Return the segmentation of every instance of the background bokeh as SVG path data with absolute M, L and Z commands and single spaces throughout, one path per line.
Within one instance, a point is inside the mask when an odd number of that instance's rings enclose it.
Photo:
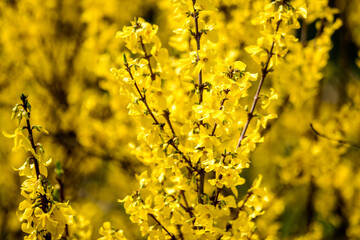
M 111 221 L 114 226 L 125 230 L 125 235 L 130 239 L 142 239 L 136 226 L 130 222 L 122 205 L 117 200 L 137 189 L 135 175 L 145 168 L 131 153 L 130 143 L 137 144 L 136 125 L 127 114 L 127 100 L 118 94 L 118 88 L 109 69 L 115 67 L 124 50 L 123 45 L 114 34 L 137 15 L 159 26 L 159 35 L 165 47 L 169 47 L 170 56 L 178 53 L 170 47 L 178 41 L 172 37 L 171 14 L 165 1 L 146 0 L 2 0 L 0 6 L 0 131 L 12 132 L 16 127 L 16 122 L 10 120 L 11 109 L 18 102 L 20 93 L 27 93 L 32 106 L 32 123 L 42 125 L 51 133 L 47 136 L 35 135 L 36 140 L 43 143 L 47 155 L 61 162 L 64 168 L 65 194 L 74 208 L 89 221 L 93 239 L 98 238 L 98 229 L 104 221 Z M 324 28 L 334 34 L 329 40 L 323 39 L 324 53 L 318 61 L 323 61 L 318 69 L 303 67 L 301 59 L 307 60 L 307 44 L 320 38 L 318 25 L 322 23 L 325 16 L 316 16 L 307 20 L 297 34 L 303 45 L 301 49 L 292 48 L 287 57 L 290 63 L 298 60 L 299 72 L 294 66 L 286 63 L 271 78 L 266 87 L 278 89 L 279 98 L 272 107 L 280 117 L 269 122 L 269 127 L 263 133 L 266 141 L 259 145 L 251 157 L 253 165 L 243 175 L 251 181 L 260 173 L 264 175 L 264 184 L 273 194 L 273 201 L 267 212 L 258 222 L 260 235 L 275 234 L 281 239 L 360 239 L 360 149 L 347 143 L 360 144 L 360 72 L 357 65 L 360 46 L 360 0 L 349 0 L 317 1 L 317 5 L 306 0 L 310 16 L 311 8 L 338 8 L 335 19 L 327 19 Z M 24 154 L 11 152 L 13 142 L 0 135 L 0 239 L 19 239 L 23 237 L 16 215 L 16 210 L 22 198 L 19 193 L 21 180 L 13 168 L 20 167 L 25 158 Z M 227 25 L 223 27 L 224 35 L 218 38 L 228 48 L 241 49 L 255 42 L 258 34 L 247 20 L 257 15 L 256 11 L 243 14 L 250 1 L 215 1 L 219 10 L 219 17 L 227 20 Z M 243 50 L 239 58 L 248 64 L 252 73 L 259 70 Z M 331 139 L 343 140 L 345 144 L 316 135 L 310 126 Z M 265 1 L 253 1 L 254 9 L 261 9 Z M 249 185 L 244 185 L 239 190 L 244 193 Z M 336 23 L 337 19 L 341 19 L 342 25 Z M 54 173 L 49 178 L 54 181 Z

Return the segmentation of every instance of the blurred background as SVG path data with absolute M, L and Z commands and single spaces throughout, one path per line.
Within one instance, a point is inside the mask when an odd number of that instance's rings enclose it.
M 65 196 L 77 212 L 89 221 L 88 231 L 93 233 L 91 239 L 98 238 L 98 229 L 104 221 L 111 221 L 112 225 L 124 230 L 128 239 L 141 239 L 137 227 L 131 223 L 122 206 L 117 200 L 135 191 L 138 185 L 134 176 L 146 168 L 131 154 L 129 143 L 136 143 L 136 125 L 127 115 L 127 100 L 120 96 L 109 69 L 115 67 L 124 49 L 123 43 L 115 37 L 115 33 L 137 16 L 159 26 L 159 34 L 164 46 L 169 47 L 168 40 L 172 32 L 167 19 L 172 18 L 165 1 L 147 0 L 1 0 L 0 8 L 0 131 L 12 132 L 16 127 L 16 121 L 10 121 L 11 110 L 15 104 L 20 102 L 19 95 L 23 93 L 27 94 L 32 105 L 32 124 L 41 125 L 51 133 L 47 136 L 36 134 L 35 140 L 42 143 L 48 156 L 61 162 L 64 169 Z M 357 65 L 360 42 L 360 0 L 334 0 L 330 1 L 316 1 L 320 8 L 328 9 L 332 6 L 340 10 L 335 13 L 335 19 L 317 16 L 304 22 L 297 34 L 302 45 L 299 51 L 307 49 L 327 26 L 333 26 L 331 41 L 325 44 L 324 62 L 319 69 L 314 70 L 318 75 L 312 75 L 312 69 L 292 69 L 284 63 L 282 74 L 274 73 L 266 87 L 280 89 L 279 99 L 273 107 L 280 117 L 269 123 L 269 128 L 264 131 L 265 143 L 259 145 L 251 157 L 253 164 L 244 174 L 250 183 L 259 173 L 264 175 L 264 184 L 273 194 L 273 201 L 267 212 L 258 222 L 259 234 L 263 237 L 270 233 L 281 239 L 360 239 L 360 150 L 355 145 L 360 143 L 360 72 Z M 21 200 L 20 191 L 21 180 L 14 168 L 21 166 L 26 156 L 22 153 L 12 153 L 13 142 L 0 135 L 0 239 L 20 239 L 24 237 L 15 213 Z M 257 42 L 250 30 L 250 20 L 235 30 L 239 14 L 251 1 L 216 1 L 221 17 L 230 23 L 226 35 L 235 39 L 228 46 L 242 51 L 243 47 Z M 243 53 L 238 57 L 248 64 L 252 72 L 258 71 L 249 56 Z M 298 57 L 295 47 L 288 55 L 288 59 Z M 325 134 L 327 138 L 315 134 L 310 125 L 320 133 Z M 262 7 L 266 1 L 252 1 Z M 257 11 L 247 15 L 249 19 L 257 15 Z M 50 180 L 55 183 L 55 174 L 50 174 Z M 249 185 L 238 189 L 244 193 Z M 336 19 L 341 19 L 342 25 L 336 25 Z M 170 54 L 177 54 L 169 45 Z M 302 1 L 311 7 L 311 1 Z M 310 80 L 305 77 L 306 73 L 311 74 Z

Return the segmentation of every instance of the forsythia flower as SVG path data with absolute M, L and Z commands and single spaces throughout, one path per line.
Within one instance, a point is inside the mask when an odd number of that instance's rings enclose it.
M 142 235 L 148 235 L 148 239 L 248 239 L 256 235 L 254 218 L 263 214 L 265 204 L 269 199 L 267 190 L 259 188 L 261 176 L 254 183 L 242 200 L 236 203 L 234 196 L 238 197 L 238 186 L 245 184 L 245 179 L 240 176 L 243 170 L 249 167 L 248 155 L 263 138 L 258 131 L 261 125 L 264 129 L 268 120 L 276 117 L 276 113 L 264 114 L 255 114 L 253 105 L 250 114 L 242 99 L 248 96 L 247 90 L 257 78 L 257 74 L 246 72 L 246 64 L 231 57 L 223 59 L 219 54 L 216 36 L 216 20 L 213 12 L 217 11 L 213 1 L 172 0 L 177 26 L 175 32 L 180 39 L 189 38 L 188 52 L 180 54 L 180 59 L 176 61 L 164 61 L 169 57 L 166 51 L 161 49 L 161 44 L 156 36 L 157 26 L 150 24 L 138 18 L 116 35 L 125 41 L 127 49 L 137 56 L 125 53 L 121 69 L 111 69 L 120 84 L 120 93 L 130 97 L 129 113 L 139 121 L 141 128 L 138 139 L 143 143 L 133 150 L 139 159 L 151 169 L 137 176 L 140 186 L 139 190 L 119 201 L 123 203 L 131 221 L 139 225 Z M 253 23 L 264 23 L 263 37 L 258 39 L 258 46 L 246 48 L 254 55 L 259 55 L 263 67 L 262 72 L 261 85 L 272 67 L 282 59 L 287 51 L 288 42 L 297 41 L 292 34 L 292 30 L 299 27 L 298 17 L 307 15 L 305 9 L 292 7 L 288 1 L 275 1 L 265 7 L 265 11 Z M 262 107 L 267 108 L 273 99 L 278 97 L 273 88 L 268 96 L 263 94 Z M 250 121 L 253 117 L 257 118 L 256 126 L 245 138 L 245 133 Z M 106 223 L 101 230 L 103 234 L 110 234 L 110 224 Z M 238 143 L 236 139 L 240 128 L 243 132 Z M 223 195 L 227 188 L 231 190 L 232 196 Z M 230 227 L 222 224 L 225 219 L 230 223 Z M 260 96 L 259 91 L 256 96 L 256 101 Z
M 121 230 L 117 230 L 114 228 L 112 228 L 110 222 L 104 222 L 102 226 L 99 231 L 99 232 L 103 237 L 97 239 L 100 240 L 126 240 L 126 239 L 123 234 L 123 231 Z
M 19 125 L 14 134 L 4 134 L 6 137 L 15 138 L 15 142 L 16 148 L 13 150 L 23 149 L 31 154 L 24 164 L 18 170 L 20 176 L 26 176 L 27 178 L 23 183 L 21 187 L 21 194 L 25 199 L 19 205 L 19 209 L 17 213 L 19 219 L 22 223 L 22 230 L 29 234 L 25 239 L 50 239 L 48 238 L 59 239 L 68 234 L 67 226 L 72 224 L 74 212 L 69 204 L 56 201 L 53 195 L 54 188 L 47 179 L 47 166 L 51 163 L 51 159 L 46 161 L 44 155 L 44 150 L 40 144 L 34 144 L 33 129 L 48 134 L 48 132 L 40 126 L 31 126 L 30 122 L 31 106 L 24 94 L 21 95 L 22 104 L 17 104 L 13 111 L 13 116 L 17 117 Z M 21 123 L 24 117 L 26 121 L 26 126 L 22 128 Z M 27 130 L 27 137 L 23 131 Z

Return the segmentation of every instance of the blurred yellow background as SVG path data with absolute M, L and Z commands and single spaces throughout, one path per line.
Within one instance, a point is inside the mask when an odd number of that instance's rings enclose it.
M 118 199 L 123 198 L 139 187 L 134 176 L 146 168 L 132 154 L 128 144 L 137 142 L 136 125 L 127 114 L 127 100 L 118 94 L 118 89 L 109 70 L 116 65 L 125 48 L 114 34 L 135 17 L 139 16 L 160 26 L 159 36 L 167 47 L 172 26 L 167 25 L 168 15 L 163 1 L 149 0 L 2 0 L 0 6 L 0 131 L 12 132 L 16 127 L 16 122 L 10 120 L 11 109 L 18 102 L 20 93 L 28 94 L 32 107 L 32 123 L 42 125 L 50 132 L 49 136 L 35 135 L 36 141 L 43 143 L 47 155 L 61 162 L 64 168 L 65 194 L 75 210 L 91 222 L 92 239 L 99 237 L 98 230 L 104 221 L 111 221 L 113 226 L 124 229 L 128 239 L 141 239 L 137 226 L 131 223 Z M 346 140 L 360 144 L 360 72 L 355 63 L 360 45 L 360 0 L 319 1 L 339 9 L 337 16 L 344 25 L 331 37 L 333 49 L 325 61 L 317 82 L 306 82 L 303 76 L 295 76 L 284 66 L 283 75 L 274 75 L 271 82 L 274 87 L 281 86 L 281 97 L 273 107 L 279 116 L 264 133 L 266 141 L 258 147 L 251 157 L 253 166 L 243 175 L 248 179 L 253 179 L 260 173 L 264 175 L 264 184 L 274 193 L 274 199 L 265 216 L 258 221 L 260 234 L 276 233 L 279 239 L 360 239 L 360 149 L 315 135 L 309 124 L 321 133 L 326 133 L 329 138 Z M 21 180 L 13 168 L 18 168 L 26 158 L 25 154 L 11 152 L 13 142 L 0 135 L 0 239 L 20 239 L 24 237 L 15 213 L 21 200 L 20 191 Z M 243 1 L 225 1 L 217 1 L 219 13 L 225 16 L 241 8 Z M 228 47 L 243 47 L 251 42 L 253 33 L 240 28 L 244 33 L 240 42 L 231 42 Z M 322 17 L 309 20 L 307 33 L 309 41 L 315 37 L 315 23 Z M 50 174 L 50 180 L 54 182 L 54 174 Z M 312 1 L 302 1 L 310 6 Z M 242 58 L 249 62 L 249 55 Z M 245 194 L 246 189 L 242 187 L 240 191 Z

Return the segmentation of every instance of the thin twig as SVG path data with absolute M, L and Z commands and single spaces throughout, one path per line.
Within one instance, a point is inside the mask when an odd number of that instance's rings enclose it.
M 35 154 L 37 153 L 36 147 L 34 141 L 32 129 L 30 122 L 30 110 L 28 107 L 29 102 L 28 104 L 27 96 L 23 94 L 22 94 L 20 98 L 22 102 L 22 105 L 24 109 L 27 114 L 26 123 L 26 128 L 28 132 L 30 142 Z M 43 194 L 39 193 L 40 197 L 41 204 L 41 208 L 44 213 L 48 213 L 47 205 L 48 207 L 48 201 L 45 194 Z M 34 163 L 36 173 L 37 181 L 38 179 L 39 181 L 40 177 L 39 163 L 35 156 L 31 156 Z M 47 232 L 45 236 L 45 239 L 51 239 L 51 233 Z
M 131 78 L 134 82 L 134 84 L 140 96 L 140 100 L 143 102 L 147 109 L 149 113 L 156 125 L 161 125 L 153 113 L 147 102 L 146 95 L 141 93 L 141 92 L 131 72 L 131 69 L 128 63 L 126 62 L 124 63 L 125 67 Z M 193 167 L 191 161 L 187 158 L 183 152 L 179 150 L 179 149 L 173 141 L 170 141 L 170 145 L 174 147 L 174 148 L 182 157 L 185 161 L 185 162 L 189 164 L 190 168 L 187 169 L 192 173 L 194 168 Z
M 307 39 L 308 25 L 305 19 L 302 20 L 301 33 L 300 42 L 301 42 L 303 47 L 306 47 L 307 45 Z
M 358 143 L 357 143 L 350 141 L 346 140 L 338 139 L 331 138 L 327 136 L 326 135 L 319 132 L 314 128 L 312 123 L 311 122 L 310 127 L 311 129 L 315 135 L 322 137 L 331 141 L 334 141 L 339 143 L 342 144 L 348 145 L 353 147 L 356 148 L 360 149 L 360 144 Z
M 242 205 L 239 207 L 237 209 L 233 219 L 235 220 L 238 216 L 239 212 L 243 210 L 245 206 L 246 203 L 252 195 L 253 193 L 254 192 L 250 190 L 248 193 L 247 191 L 247 193 L 244 200 L 243 201 Z
M 180 195 L 183 197 L 185 204 L 184 206 L 182 203 L 179 203 L 182 208 L 187 212 L 188 212 L 191 218 L 195 218 L 195 216 L 193 212 L 192 213 L 192 208 L 189 206 L 184 194 L 184 192 L 182 189 L 180 192 Z M 175 201 L 176 199 L 175 197 L 171 195 L 171 196 Z
M 217 206 L 218 202 L 218 198 L 220 193 L 222 189 L 217 187 L 216 190 L 214 201 L 214 206 Z
M 193 4 L 193 13 L 192 15 L 194 19 L 195 31 L 193 35 L 196 41 L 197 50 L 196 51 L 196 63 L 198 64 L 200 60 L 199 52 L 201 48 L 200 43 L 200 41 L 202 33 L 200 33 L 199 28 L 198 20 L 199 16 L 199 12 L 200 11 L 195 8 L 196 0 L 192 0 Z M 205 174 L 206 172 L 202 169 L 196 171 L 200 174 L 199 184 L 197 188 L 198 194 L 198 200 L 202 205 L 203 201 L 202 196 L 204 193 Z M 202 70 L 200 70 L 198 74 L 198 78 L 199 98 L 199 104 L 201 105 L 203 101 L 203 87 L 204 89 L 202 75 Z M 200 120 L 200 125 L 202 125 L 204 121 Z
M 173 135 L 173 139 L 170 140 L 169 143 L 183 158 L 190 166 L 190 168 L 188 168 L 191 173 L 193 172 L 193 167 L 191 161 L 186 157 L 184 153 L 180 151 L 175 141 L 175 140 L 177 137 L 177 136 L 173 127 L 170 120 L 170 114 L 169 110 L 165 109 L 167 110 L 162 111 L 164 112 L 163 115 L 166 120 L 171 131 Z
M 144 52 L 144 57 L 148 62 L 148 66 L 150 73 L 151 78 L 154 82 L 155 78 L 155 74 L 153 72 L 150 61 L 151 55 L 148 55 L 147 51 L 146 50 L 145 45 L 144 45 L 142 36 L 140 36 L 140 43 L 142 48 Z
M 25 95 L 21 95 L 21 99 L 23 103 L 22 105 L 24 109 L 27 114 L 26 123 L 26 128 L 28 132 L 28 137 L 30 141 L 32 147 L 36 155 L 37 150 L 34 142 L 33 134 L 30 122 L 30 110 L 29 110 L 27 105 L 28 103 L 27 97 Z M 35 166 L 36 176 L 38 180 L 40 176 L 39 164 L 38 161 L 35 157 L 36 156 L 32 156 L 33 161 Z
M 200 46 L 201 33 L 199 31 L 199 26 L 198 21 L 199 15 L 199 11 L 195 8 L 196 0 L 192 0 L 193 4 L 193 11 L 194 9 L 193 15 L 195 27 L 195 33 L 194 37 L 196 41 L 197 49 L 197 56 L 196 60 L 197 64 L 200 60 L 199 53 L 201 47 Z M 199 96 L 199 103 L 200 105 L 203 101 L 203 91 L 202 70 L 200 70 L 198 74 L 198 78 Z
M 172 240 L 176 240 L 176 239 L 175 235 L 168 231 L 156 218 L 153 214 L 149 213 L 147 214 L 152 218 L 153 218 L 154 221 L 157 222 L 158 226 L 159 224 L 171 238 Z
M 201 168 L 202 169 L 198 170 L 199 176 L 199 180 L 198 195 L 198 199 L 199 203 L 203 204 L 203 200 L 202 197 L 204 193 L 205 176 L 205 170 Z
M 242 140 L 245 138 L 245 135 L 251 120 L 254 116 L 254 114 L 255 108 L 260 96 L 260 92 L 263 85 L 265 79 L 269 71 L 268 67 L 271 59 L 274 53 L 273 52 L 275 44 L 275 41 L 273 41 L 273 42 L 270 49 L 266 63 L 262 70 L 262 75 L 255 95 L 254 98 L 250 112 L 248 114 L 248 118 L 246 123 L 244 127 L 240 137 L 236 148 L 239 148 L 241 145 Z M 276 34 L 277 33 L 280 26 L 280 24 L 282 21 L 283 20 L 279 20 L 277 23 L 277 27 L 275 33 Z
M 173 138 L 176 138 L 177 136 L 173 127 L 170 120 L 170 114 L 169 109 L 168 111 L 167 109 L 163 111 L 163 115 L 168 124 L 171 131 L 173 135 Z

